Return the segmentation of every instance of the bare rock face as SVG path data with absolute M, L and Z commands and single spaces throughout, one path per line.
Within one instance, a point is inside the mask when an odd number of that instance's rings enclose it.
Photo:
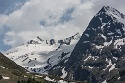
M 86 80 L 90 82 L 91 83 L 101 83 L 105 82 L 110 83 L 116 83 L 125 82 L 124 77 L 125 79 L 125 25 L 125 15 L 121 13 L 117 10 L 108 6 L 106 7 L 104 6 L 92 19 L 85 31 L 83 32 L 82 36 L 79 41 L 76 45 L 70 57 L 67 62 L 62 61 L 51 69 L 49 73 L 50 75 L 63 76 L 64 74 L 63 70 L 65 70 L 65 74 L 66 74 L 64 78 L 70 80 L 75 80 L 84 81 Z
M 0 80 L 3 79 L 3 78 L 0 74 Z

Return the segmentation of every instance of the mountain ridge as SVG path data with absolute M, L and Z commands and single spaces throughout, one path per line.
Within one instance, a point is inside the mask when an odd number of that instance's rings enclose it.
M 6 51 L 6 56 L 8 57 L 19 65 L 23 66 L 26 69 L 32 72 L 40 73 L 44 73 L 47 74 L 47 70 L 48 70 L 62 60 L 65 60 L 66 61 L 70 55 L 70 54 L 78 40 L 79 40 L 80 36 L 79 32 L 78 34 L 77 32 L 76 34 L 70 37 L 64 38 L 66 39 L 57 40 L 57 41 L 53 39 L 48 40 L 44 40 L 39 37 L 35 38 L 36 39 L 31 40 L 25 44 L 22 45 L 16 48 L 14 48 L 10 50 L 7 53 Z

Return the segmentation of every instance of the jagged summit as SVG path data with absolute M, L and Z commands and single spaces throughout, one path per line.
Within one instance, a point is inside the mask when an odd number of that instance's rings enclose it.
M 95 15 L 95 17 L 98 16 L 103 16 L 103 15 L 107 17 L 111 17 L 113 20 L 118 22 L 123 23 L 125 24 L 125 15 L 120 12 L 114 8 L 107 6 L 103 6 L 101 10 Z
M 111 15 L 119 17 L 124 19 L 125 17 L 125 15 L 120 12 L 114 8 L 107 6 L 103 6 L 101 10 L 100 9 L 99 13 L 96 14 L 106 13 L 107 15 Z
M 82 36 L 78 33 L 76 33 L 76 34 L 70 37 L 68 37 L 64 39 L 54 40 L 56 39 L 45 40 L 41 38 L 38 36 L 37 37 L 33 39 L 26 43 L 31 44 L 36 44 L 49 45 L 58 45 L 56 46 L 64 44 L 70 44 L 73 39 L 78 39 Z
M 108 14 L 112 15 L 117 18 L 118 17 L 119 18 L 123 18 L 124 20 L 125 16 L 125 15 L 121 13 L 117 10 L 114 8 L 108 6 L 103 8 L 107 11 Z
M 26 69 L 32 72 L 42 73 L 43 75 L 43 73 L 47 74 L 47 70 L 48 70 L 58 63 L 63 60 L 67 61 L 68 57 L 69 58 L 72 51 L 74 47 L 80 38 L 82 36 L 78 33 L 75 34 L 75 35 L 68 37 L 64 39 L 54 40 L 56 39 L 45 40 L 41 38 L 38 36 L 35 38 L 31 40 L 27 43 L 17 47 L 9 50 L 9 51 L 6 52 L 6 56 L 8 57 L 19 65 L 23 66 Z

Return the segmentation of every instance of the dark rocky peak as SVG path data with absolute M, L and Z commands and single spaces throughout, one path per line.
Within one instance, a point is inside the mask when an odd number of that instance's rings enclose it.
M 112 20 L 112 16 L 106 14 L 108 13 L 105 13 L 110 11 L 112 12 L 113 10 L 118 12 L 119 11 L 115 9 L 107 6 L 107 7 L 104 6 L 92 19 L 87 28 L 82 35 L 81 39 L 80 40 L 74 49 L 73 54 L 72 52 L 72 56 L 76 57 L 77 58 L 78 58 L 82 59 L 79 57 L 77 56 L 81 56 L 81 58 L 83 54 L 87 54 L 86 53 L 88 50 L 91 54 L 93 54 L 93 51 L 92 53 L 89 51 L 92 51 L 92 47 L 94 49 L 100 49 L 100 48 L 102 49 L 103 47 L 110 46 L 114 45 L 114 42 L 116 45 L 116 42 L 115 41 L 119 39 L 121 39 L 121 41 L 122 43 L 124 39 L 123 38 L 125 37 L 125 33 L 124 28 L 125 30 L 124 24 L 113 19 Z M 74 59 L 76 60 L 78 59 Z M 104 13 L 101 13 L 102 12 Z
M 97 15 L 104 14 L 104 13 L 112 17 L 119 18 L 120 18 L 124 19 L 125 17 L 125 15 L 121 13 L 117 10 L 114 8 L 107 6 L 103 6 L 101 10 L 97 13 Z
M 54 71 L 49 73 L 55 75 L 59 76 L 61 75 L 60 72 L 62 72 L 62 68 L 65 68 L 65 71 L 68 73 L 65 79 L 72 80 L 79 80 L 81 81 L 86 80 L 90 82 L 91 83 L 101 83 L 104 81 L 108 83 L 115 83 L 120 77 L 119 70 L 120 72 L 122 68 L 124 72 L 125 66 L 122 65 L 125 63 L 125 28 L 124 26 L 125 22 L 125 18 L 124 20 L 125 15 L 124 15 L 117 10 L 108 6 L 104 6 L 92 19 L 89 24 L 85 31 L 83 32 L 82 36 L 79 41 L 76 45 L 70 56 L 70 57 L 66 63 L 65 63 L 62 61 L 56 66 L 60 68 L 52 69 Z M 125 76 L 125 73 L 124 75 L 121 76 Z M 83 77 L 84 75 L 84 79 Z
M 84 37 L 85 39 L 83 40 L 87 39 L 88 41 L 88 38 L 91 42 L 93 39 L 92 37 L 94 36 L 99 38 L 95 38 L 96 40 L 98 39 L 102 39 L 103 42 L 107 41 L 106 42 L 113 40 L 111 39 L 114 39 L 121 38 L 125 36 L 124 31 L 125 33 L 125 26 L 124 28 L 125 20 L 124 18 L 122 18 L 123 17 L 125 17 L 124 15 L 117 10 L 108 6 L 106 7 L 104 6 L 93 18 L 89 24 L 89 25 L 86 30 L 83 34 L 83 36 L 86 36 L 86 38 Z M 117 15 L 118 17 L 115 16 Z M 120 15 L 121 17 L 120 19 Z

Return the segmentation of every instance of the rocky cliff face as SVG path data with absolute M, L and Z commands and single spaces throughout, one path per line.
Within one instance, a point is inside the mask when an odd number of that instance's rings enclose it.
M 125 15 L 124 15 L 117 10 L 113 8 L 107 6 L 107 7 L 104 6 L 92 19 L 85 31 L 83 32 L 82 36 L 79 41 L 76 45 L 70 57 L 67 62 L 62 61 L 51 69 L 49 73 L 49 74 L 63 77 L 64 78 L 70 80 L 77 80 L 82 81 L 86 80 L 92 83 L 115 83 L 125 82 L 125 39 L 125 25 L 124 27 L 125 21 Z

